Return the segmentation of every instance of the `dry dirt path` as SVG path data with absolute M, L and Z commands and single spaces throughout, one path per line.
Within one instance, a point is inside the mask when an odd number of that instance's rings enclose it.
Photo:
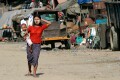
M 77 49 L 76 50 L 72 48 L 71 50 L 62 50 L 56 49 L 48 51 L 42 49 L 39 60 L 39 65 L 37 73 L 38 73 L 39 77 L 40 78 L 33 78 L 32 76 L 28 77 L 24 76 L 27 72 L 27 62 L 25 48 L 25 43 L 0 43 L 0 80 L 119 80 L 120 78 L 120 52 L 113 52 L 109 50 L 95 50 L 87 49 L 83 47 L 80 47 Z

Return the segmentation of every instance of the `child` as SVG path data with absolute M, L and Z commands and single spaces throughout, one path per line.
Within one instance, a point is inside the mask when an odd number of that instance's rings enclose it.
M 21 25 L 21 35 L 26 41 L 30 48 L 30 52 L 32 53 L 32 42 L 27 31 L 27 27 L 25 23 L 24 23 L 22 24 Z

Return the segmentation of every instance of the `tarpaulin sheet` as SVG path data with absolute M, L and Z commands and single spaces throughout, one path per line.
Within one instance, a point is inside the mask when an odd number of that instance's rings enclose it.
M 0 28 L 2 28 L 4 24 L 11 26 L 12 26 L 12 17 L 17 14 L 20 14 L 21 11 L 19 10 L 15 10 L 17 11 L 13 11 L 5 12 L 0 19 Z
M 87 3 L 95 2 L 99 2 L 103 0 L 78 0 L 79 5 L 80 4 Z
M 99 2 L 103 0 L 101 0 L 93 0 L 93 2 Z
M 92 0 L 78 0 L 78 2 L 79 4 L 88 3 L 92 2 Z
M 5 12 L 0 19 L 0 29 L 2 29 L 3 25 L 7 25 L 12 26 L 12 17 L 15 15 L 20 13 L 22 11 L 19 10 L 15 10 L 17 11 L 13 11 Z M 2 34 L 3 30 L 0 30 L 0 37 L 2 37 Z

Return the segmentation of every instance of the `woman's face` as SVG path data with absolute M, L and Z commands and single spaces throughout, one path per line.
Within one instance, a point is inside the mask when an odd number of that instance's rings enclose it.
M 38 25 L 40 24 L 41 20 L 39 17 L 35 17 L 34 20 L 35 24 Z

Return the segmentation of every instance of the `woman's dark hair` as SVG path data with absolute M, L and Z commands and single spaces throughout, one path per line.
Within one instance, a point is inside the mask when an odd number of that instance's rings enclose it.
M 37 18 L 41 19 L 41 16 L 37 14 L 35 16 L 34 14 L 33 21 L 33 25 L 36 25 L 34 19 L 35 17 L 39 17 Z M 42 25 L 41 21 L 38 26 L 41 26 Z

